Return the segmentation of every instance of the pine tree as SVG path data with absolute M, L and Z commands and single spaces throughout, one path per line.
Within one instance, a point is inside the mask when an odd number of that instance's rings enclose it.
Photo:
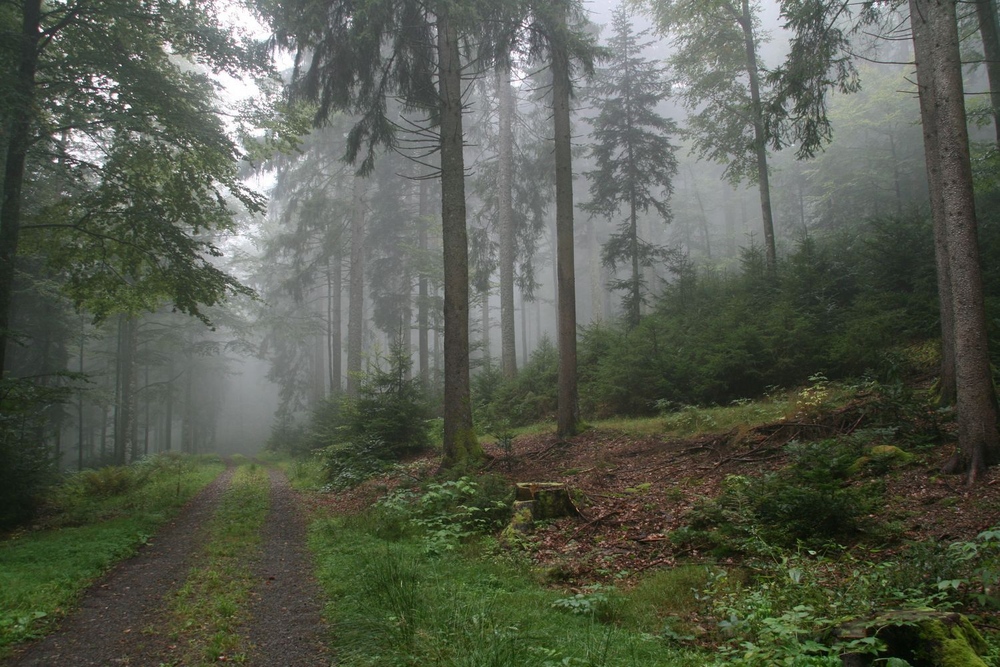
M 631 277 L 612 281 L 613 289 L 626 291 L 624 301 L 626 317 L 630 327 L 638 326 L 644 286 L 641 268 L 651 266 L 663 253 L 661 249 L 641 238 L 638 231 L 638 217 L 653 208 L 665 223 L 671 220 L 671 212 L 667 201 L 673 189 L 672 180 L 677 172 L 676 150 L 669 137 L 677 131 L 675 123 L 659 115 L 656 108 L 667 96 L 668 89 L 658 64 L 642 57 L 644 32 L 635 33 L 628 10 L 620 4 L 611 15 L 613 35 L 609 41 L 610 57 L 605 67 L 598 70 L 592 89 L 592 97 L 599 115 L 592 119 L 594 144 L 590 152 L 598 168 L 585 174 L 590 182 L 590 202 L 583 207 L 592 213 L 614 218 L 624 210 L 625 218 L 603 247 L 603 262 L 614 271 L 621 263 L 631 268 Z

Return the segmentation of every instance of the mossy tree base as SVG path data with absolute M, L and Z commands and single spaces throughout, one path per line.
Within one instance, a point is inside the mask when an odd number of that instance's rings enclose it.
M 857 621 L 841 627 L 838 633 L 840 639 L 852 639 L 874 636 L 886 643 L 886 650 L 877 656 L 858 654 L 846 654 L 841 658 L 845 667 L 867 667 L 890 658 L 899 658 L 905 660 L 913 667 L 986 667 L 986 663 L 979 657 L 987 651 L 986 643 L 967 618 L 961 614 L 918 610 L 888 612 L 870 621 Z

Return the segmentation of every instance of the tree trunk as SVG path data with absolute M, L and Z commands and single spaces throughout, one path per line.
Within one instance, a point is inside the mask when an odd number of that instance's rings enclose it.
M 128 457 L 137 458 L 136 427 L 136 388 L 137 382 L 136 363 L 138 334 L 135 316 L 121 314 L 119 321 L 118 398 L 118 418 L 115 430 L 114 465 L 125 465 L 128 461 Z
M 473 429 L 470 390 L 469 357 L 469 282 L 465 192 L 464 141 L 462 117 L 462 92 L 463 88 L 458 33 L 446 10 L 438 14 L 437 45 L 439 64 L 440 141 L 444 288 L 444 435 L 442 468 L 461 466 L 481 458 L 482 450 Z
M 481 292 L 480 296 L 481 312 L 481 321 L 482 333 L 481 331 L 482 358 L 485 364 L 491 364 L 491 358 L 489 302 L 489 291 L 488 289 Z
M 517 374 L 515 316 L 514 287 L 515 237 L 514 230 L 512 192 L 513 170 L 513 132 L 514 98 L 508 70 L 496 74 L 499 99 L 499 172 L 498 176 L 499 198 L 499 256 L 501 355 L 501 366 L 503 377 L 513 379 Z
M 575 283 L 574 228 L 570 108 L 570 77 L 568 57 L 565 44 L 559 43 L 556 36 L 552 43 L 554 150 L 555 155 L 556 185 L 557 285 L 559 360 L 558 387 L 557 432 L 560 437 L 570 437 L 578 432 L 579 415 L 577 375 L 576 302 Z M 561 27 L 565 27 L 565 16 L 560 16 Z
M 5 102 L 9 108 L 9 133 L 7 144 L 2 199 L 0 206 L 0 379 L 4 375 L 6 351 L 13 315 L 13 295 L 16 261 L 21 220 L 22 194 L 28 150 L 32 142 L 32 130 L 34 114 L 35 81 L 40 38 L 41 0 L 24 0 L 17 72 L 14 84 L 15 98 Z
M 968 483 L 974 483 L 988 466 L 1000 460 L 1000 447 L 996 419 L 997 411 L 988 352 L 985 308 L 979 254 L 972 176 L 964 102 L 955 0 L 909 0 L 920 93 L 930 102 L 921 104 L 922 121 L 932 126 L 930 132 L 925 130 L 925 138 L 935 139 L 939 174 L 935 175 L 928 155 L 928 178 L 934 198 L 940 196 L 944 224 L 954 326 L 958 432 L 960 451 L 953 468 L 967 473 Z M 934 113 L 925 116 L 931 105 Z
M 166 384 L 166 392 L 163 429 L 163 443 L 161 447 L 161 451 L 171 451 L 172 447 L 174 390 L 173 383 L 175 378 L 173 376 L 173 360 L 171 356 L 167 363 L 167 372 L 168 380 Z
M 954 406 L 957 392 L 955 370 L 954 312 L 952 307 L 951 284 L 947 246 L 946 216 L 942 194 L 939 147 L 935 101 L 936 97 L 934 82 L 929 65 L 931 61 L 930 40 L 925 34 L 925 22 L 913 22 L 913 39 L 915 56 L 918 68 L 924 68 L 924 75 L 918 85 L 918 98 L 920 106 L 926 170 L 928 180 L 934 238 L 941 335 L 941 360 L 938 401 L 941 406 Z
M 342 278 L 343 260 L 342 245 L 338 242 L 328 265 L 328 285 L 329 301 L 328 305 L 329 369 L 330 393 L 334 396 L 340 395 L 342 388 L 342 298 L 343 282 Z
M 630 215 L 629 219 L 631 267 L 632 271 L 631 300 L 628 316 L 629 329 L 638 327 L 641 317 L 641 291 L 642 277 L 639 258 L 639 238 L 637 214 L 637 208 L 635 202 L 635 196 L 634 191 L 630 199 Z
M 422 388 L 426 391 L 430 388 L 429 322 L 429 279 L 426 271 L 421 268 L 418 279 L 418 312 L 417 316 L 418 324 L 418 363 L 419 375 Z M 429 189 L 427 180 L 421 180 L 419 188 L 419 229 L 418 242 L 422 257 L 426 257 L 428 253 L 428 228 L 430 212 Z
M 976 0 L 976 7 L 984 53 L 987 73 L 990 89 L 990 96 L 994 125 L 998 146 L 1000 146 L 1000 37 L 997 22 L 997 7 L 996 0 Z
M 353 397 L 358 395 L 360 378 L 362 371 L 364 299 L 364 237 L 365 233 L 364 214 L 364 205 L 365 183 L 361 177 L 355 176 L 353 186 L 349 281 L 349 298 L 347 360 L 347 375 L 346 394 Z
M 766 259 L 768 270 L 773 274 L 777 268 L 775 238 L 769 184 L 769 177 L 767 159 L 767 147 L 764 133 L 763 110 L 760 92 L 759 75 L 755 40 L 749 0 L 742 0 L 742 17 L 740 21 L 744 36 L 752 111 L 752 120 L 754 128 L 754 147 L 756 151 L 758 183 L 763 223 Z

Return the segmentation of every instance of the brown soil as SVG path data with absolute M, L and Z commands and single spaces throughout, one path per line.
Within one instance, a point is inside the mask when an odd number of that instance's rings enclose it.
M 484 445 L 491 460 L 486 469 L 516 482 L 562 482 L 582 493 L 581 516 L 544 523 L 530 536 L 532 557 L 556 580 L 572 585 L 590 584 L 624 572 L 636 574 L 648 569 L 708 557 L 694 549 L 673 544 L 669 533 L 686 524 L 687 514 L 698 501 L 716 496 L 728 475 L 758 475 L 787 464 L 786 443 L 792 439 L 814 439 L 854 430 L 860 423 L 859 413 L 850 408 L 825 417 L 820 423 L 800 424 L 776 423 L 754 429 L 685 439 L 630 435 L 606 430 L 591 430 L 566 441 L 551 435 L 517 437 L 510 459 L 494 445 Z M 1000 468 L 991 468 L 976 486 L 967 487 L 961 477 L 942 475 L 940 470 L 955 449 L 951 444 L 917 452 L 915 461 L 884 476 L 887 502 L 876 519 L 895 524 L 893 544 L 897 547 L 907 542 L 968 540 L 1000 522 Z M 350 492 L 315 500 L 337 512 L 358 511 L 401 480 L 385 478 L 374 480 Z M 413 479 L 434 473 L 437 459 L 424 459 L 410 464 Z
M 2 664 L 8 667 L 106 667 L 116 665 L 148 666 L 177 664 L 183 639 L 170 639 L 169 595 L 180 587 L 196 559 L 205 538 L 201 528 L 210 520 L 234 472 L 230 468 L 193 499 L 178 517 L 162 529 L 136 556 L 119 564 L 97 582 L 83 598 L 80 608 L 69 615 L 56 633 L 27 646 Z M 251 619 L 244 632 L 252 648 L 244 664 L 256 667 L 318 667 L 330 664 L 320 637 L 324 631 L 317 585 L 310 575 L 312 568 L 305 551 L 305 529 L 298 501 L 281 472 L 271 472 L 271 511 L 264 526 L 261 551 L 253 566 L 260 581 L 251 610 Z

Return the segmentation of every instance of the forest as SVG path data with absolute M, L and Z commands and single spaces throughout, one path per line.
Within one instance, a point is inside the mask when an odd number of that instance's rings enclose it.
M 2 0 L 0 13 L 0 569 L 0 664 L 54 664 L 45 642 L 70 629 L 88 587 L 116 564 L 140 560 L 175 521 L 187 521 L 201 555 L 168 608 L 133 613 L 163 619 L 170 645 L 136 648 L 132 664 L 445 665 L 1000 665 L 1000 432 L 996 386 L 1000 361 L 1000 23 L 994 0 Z M 315 581 L 315 622 L 284 658 L 267 653 L 278 601 L 259 591 L 277 533 L 284 522 L 290 579 Z M 78 664 L 111 664 L 95 643 Z

